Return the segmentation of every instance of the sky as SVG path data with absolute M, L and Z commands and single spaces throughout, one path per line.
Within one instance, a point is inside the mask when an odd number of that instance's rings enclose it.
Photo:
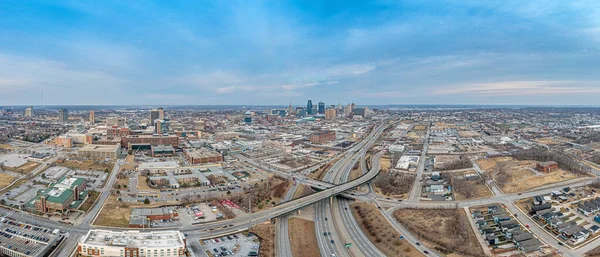
M 134 1 L 0 1 L 0 105 L 212 105 L 217 104 L 232 105 L 304 105 L 308 99 L 332 104 L 354 102 L 362 105 L 399 104 L 600 105 L 600 5 L 595 1 L 509 1 L 349 1 Z

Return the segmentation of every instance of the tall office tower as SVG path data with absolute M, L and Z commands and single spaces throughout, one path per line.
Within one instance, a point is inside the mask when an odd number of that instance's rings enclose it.
M 95 114 L 94 110 L 91 110 L 89 114 L 89 121 L 91 124 L 95 124 Z
M 355 103 L 351 103 L 351 110 L 352 110 L 356 108 L 356 104 Z
M 161 119 L 160 118 L 160 113 L 158 109 L 154 110 L 151 110 L 150 113 L 150 125 L 155 125 L 155 120 Z
M 34 113 L 33 115 L 33 107 L 31 106 L 25 109 L 25 116 L 30 118 L 33 117 Z
M 325 106 L 324 101 L 323 103 L 322 101 L 318 103 L 318 113 L 320 114 L 324 114 L 325 112 Z
M 339 103 L 338 103 L 336 112 L 337 110 L 338 112 L 341 111 L 341 104 Z
M 160 107 L 157 109 L 159 113 L 159 119 L 163 120 L 165 119 L 164 110 L 162 107 Z
M 311 100 L 308 100 L 307 105 L 307 110 L 306 110 L 308 115 L 312 115 L 313 113 L 313 105 Z
M 291 103 L 290 103 L 288 107 L 288 116 L 289 116 L 293 115 L 294 111 L 294 110 Z
M 336 109 L 332 108 L 327 108 L 325 111 L 325 119 L 328 120 L 334 120 L 336 116 Z
M 349 114 L 352 112 L 352 104 L 348 104 L 348 106 L 346 106 L 344 110 L 344 114 L 348 115 Z
M 58 121 L 61 122 L 68 122 L 68 110 L 66 109 L 59 109 Z

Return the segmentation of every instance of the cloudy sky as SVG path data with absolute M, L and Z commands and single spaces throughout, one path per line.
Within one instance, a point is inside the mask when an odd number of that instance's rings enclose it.
M 0 105 L 38 105 L 43 91 L 45 105 L 58 104 L 292 104 L 302 105 L 309 99 L 330 104 L 353 102 L 360 104 L 523 104 L 546 105 L 600 105 L 600 5 L 595 1 L 446 1 L 296 1 L 59 1 L 44 1 L 1 1 L 0 9 Z

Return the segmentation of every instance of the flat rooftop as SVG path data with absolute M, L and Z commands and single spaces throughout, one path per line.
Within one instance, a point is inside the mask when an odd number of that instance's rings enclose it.
M 205 158 L 222 156 L 222 154 L 216 151 L 208 150 L 193 150 L 189 151 L 186 151 L 187 155 L 193 158 Z
M 140 163 L 138 166 L 138 170 L 155 169 L 173 169 L 178 168 L 181 166 L 175 161 L 168 161 L 164 162 L 148 162 Z
M 78 150 L 81 151 L 96 151 L 107 152 L 105 151 L 116 152 L 120 147 L 120 145 L 105 145 L 91 144 L 87 144 L 89 145 L 84 145 L 83 147 Z
M 147 248 L 184 247 L 184 238 L 182 233 L 176 230 L 140 232 L 136 230 L 122 231 L 98 230 L 90 230 L 85 236 L 80 239 L 80 242 L 90 245 L 105 246 L 121 246 L 131 248 Z

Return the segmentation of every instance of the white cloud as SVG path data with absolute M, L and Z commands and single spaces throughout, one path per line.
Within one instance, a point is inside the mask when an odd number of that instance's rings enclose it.
M 464 85 L 457 85 L 435 89 L 432 94 L 439 95 L 471 95 L 494 96 L 545 95 L 568 94 L 600 93 L 600 82 L 596 81 L 503 81 L 501 82 L 493 82 L 475 83 Z

